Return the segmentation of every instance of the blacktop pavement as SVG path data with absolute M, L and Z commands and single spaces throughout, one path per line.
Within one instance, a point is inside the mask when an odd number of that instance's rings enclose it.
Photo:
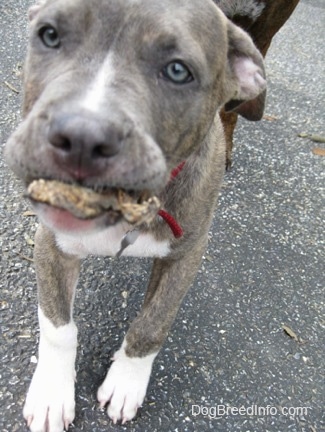
M 257 123 L 240 121 L 236 134 L 232 170 L 226 174 L 219 204 L 210 233 L 210 242 L 199 273 L 179 313 L 171 333 L 155 363 L 146 401 L 136 420 L 124 426 L 114 425 L 96 403 L 96 389 L 104 377 L 112 354 L 119 346 L 130 322 L 139 310 L 150 269 L 150 260 L 89 258 L 84 263 L 76 301 L 75 318 L 79 328 L 79 345 L 76 417 L 71 432 L 133 431 L 150 432 L 161 431 L 282 432 L 287 431 L 318 432 L 325 430 L 324 413 L 324 325 L 324 158 L 318 154 L 325 144 L 310 140 L 310 135 L 325 136 L 325 66 L 325 0 L 302 0 L 291 18 L 274 39 L 267 58 L 268 94 L 265 119 Z M 0 272 L 0 432 L 27 431 L 21 413 L 25 394 L 35 366 L 38 336 L 35 273 L 31 262 L 36 219 L 25 214 L 29 207 L 22 197 L 21 187 L 3 161 L 2 150 L 8 136 L 20 120 L 21 88 L 21 71 L 26 45 L 26 12 L 31 0 L 0 0 L 0 109 L 1 147 L 0 174 Z

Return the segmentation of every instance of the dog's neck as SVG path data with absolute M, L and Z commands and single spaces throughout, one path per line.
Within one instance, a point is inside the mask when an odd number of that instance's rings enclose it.
M 182 228 L 174 218 L 166 211 L 162 209 L 160 209 L 158 213 L 158 217 L 159 215 L 169 226 L 175 238 L 179 238 L 183 236 L 183 230 Z M 174 180 L 182 170 L 183 169 L 186 162 L 187 161 L 183 161 L 171 171 L 170 177 L 170 181 Z

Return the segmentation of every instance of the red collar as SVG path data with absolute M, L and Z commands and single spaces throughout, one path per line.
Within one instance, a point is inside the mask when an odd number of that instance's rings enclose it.
M 172 216 L 166 211 L 162 209 L 158 211 L 158 215 L 168 224 L 175 238 L 179 238 L 183 236 L 183 230 L 182 228 Z M 170 180 L 171 181 L 181 172 L 185 164 L 185 161 L 183 161 L 175 168 L 171 171 Z

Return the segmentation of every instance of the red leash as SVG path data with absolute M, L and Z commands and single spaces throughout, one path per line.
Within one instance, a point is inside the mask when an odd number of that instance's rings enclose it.
M 183 236 L 183 230 L 182 228 L 172 216 L 166 211 L 162 209 L 158 211 L 158 215 L 168 224 L 175 238 L 179 238 Z M 182 170 L 185 164 L 185 161 L 183 161 L 175 168 L 171 171 L 170 180 L 170 181 L 174 179 Z
M 170 180 L 170 181 L 174 179 L 182 170 L 185 164 L 185 161 L 182 162 L 176 167 L 171 171 Z
M 175 238 L 179 238 L 182 237 L 183 233 L 183 229 L 181 227 L 177 222 L 169 213 L 162 209 L 158 211 L 158 215 L 164 219 L 164 220 L 169 226 Z

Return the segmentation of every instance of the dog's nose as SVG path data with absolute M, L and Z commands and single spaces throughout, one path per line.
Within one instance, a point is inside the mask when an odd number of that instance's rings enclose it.
M 48 138 L 57 163 L 65 168 L 75 177 L 79 180 L 85 177 L 100 174 L 101 168 L 106 160 L 118 154 L 124 139 L 127 137 L 128 130 L 125 124 L 121 126 L 114 123 L 93 117 L 91 113 L 79 114 L 69 114 L 55 115 L 51 120 L 49 129 Z

